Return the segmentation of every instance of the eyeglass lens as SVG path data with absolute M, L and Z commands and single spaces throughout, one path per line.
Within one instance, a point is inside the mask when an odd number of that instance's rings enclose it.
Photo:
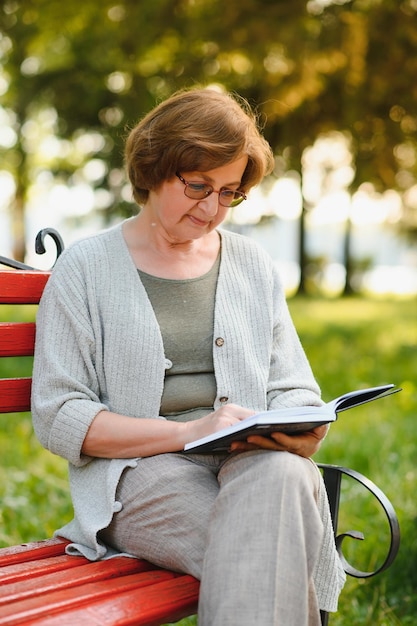
M 178 177 L 184 185 L 184 194 L 191 199 L 204 199 L 210 195 L 216 190 L 210 185 L 198 182 L 186 181 L 177 173 Z M 246 199 L 246 195 L 242 192 L 235 190 L 227 189 L 223 189 L 218 192 L 220 204 L 226 207 L 233 207 L 240 203 Z

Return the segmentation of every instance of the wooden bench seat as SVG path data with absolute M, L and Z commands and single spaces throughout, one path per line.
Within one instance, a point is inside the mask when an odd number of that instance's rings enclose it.
M 191 576 L 163 570 L 143 560 L 121 557 L 93 563 L 83 557 L 65 555 L 65 548 L 68 542 L 63 539 L 56 538 L 0 549 L 0 626 L 13 626 L 19 624 L 45 626 L 125 626 L 129 625 L 150 626 L 174 622 L 197 612 L 199 582 Z M 336 544 L 347 574 L 360 578 L 370 577 L 388 568 L 395 558 L 399 548 L 400 537 L 398 520 L 392 505 L 380 489 L 365 477 L 353 470 L 330 465 L 321 465 L 328 494 L 334 527 Z M 342 543 L 344 537 L 362 538 L 361 533 L 349 532 L 336 537 L 341 485 L 344 475 L 357 481 L 375 496 L 385 513 L 389 523 L 390 535 L 387 555 L 383 563 L 374 572 L 360 572 L 350 565 L 343 556 Z M 18 269 L 0 270 L 0 304 L 37 304 L 50 274 L 46 272 L 25 269 L 19 264 Z M 35 332 L 35 323 L 0 322 L 0 357 L 24 357 L 33 355 Z M 0 379 L 0 413 L 16 413 L 30 410 L 31 377 Z M 328 625 L 328 615 L 322 612 L 322 625 Z M 1 256 L 0 263 L 14 267 Z
M 69 556 L 64 553 L 68 541 L 57 538 L 0 550 L 0 625 L 5 626 L 41 624 L 45 626 L 86 624 L 100 626 L 111 625 L 158 625 L 168 620 L 175 621 L 197 612 L 199 582 L 190 576 L 160 569 L 145 561 L 126 557 L 118 557 L 93 563 L 82 557 Z

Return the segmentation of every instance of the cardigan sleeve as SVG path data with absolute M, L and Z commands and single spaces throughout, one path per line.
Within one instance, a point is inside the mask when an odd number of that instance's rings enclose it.
M 272 409 L 277 408 L 295 406 L 304 406 L 308 405 L 319 406 L 323 404 L 318 383 L 317 383 L 293 322 L 289 311 L 284 292 L 278 273 L 274 267 L 273 274 L 273 331 L 270 368 L 267 393 L 268 397 L 268 408 Z
M 35 432 L 42 445 L 54 453 L 65 458 L 75 465 L 84 465 L 91 459 L 81 454 L 81 448 L 89 426 L 99 411 L 109 408 L 100 399 L 100 388 L 95 365 L 100 356 L 97 352 L 98 346 L 92 324 L 84 276 L 74 260 L 74 255 L 64 254 L 58 262 L 47 284 L 38 310 L 32 392 L 32 416 Z

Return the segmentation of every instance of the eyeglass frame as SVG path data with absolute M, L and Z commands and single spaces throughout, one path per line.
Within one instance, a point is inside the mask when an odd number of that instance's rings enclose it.
M 242 202 L 247 199 L 247 195 L 242 191 L 230 189 L 226 187 L 219 190 L 215 190 L 210 184 L 206 183 L 199 183 L 196 181 L 187 181 L 176 171 L 176 177 L 183 183 L 184 187 L 184 194 L 187 198 L 197 200 L 203 200 L 208 197 L 214 192 L 218 194 L 219 198 L 218 200 L 220 205 L 226 208 L 233 208 L 237 206 Z M 202 198 L 193 197 L 186 194 L 187 190 L 191 184 L 198 184 L 203 187 L 201 193 L 205 194 Z M 237 198 L 235 197 L 230 204 L 224 204 L 222 201 L 222 194 L 225 192 L 231 192 L 235 195 L 237 194 Z

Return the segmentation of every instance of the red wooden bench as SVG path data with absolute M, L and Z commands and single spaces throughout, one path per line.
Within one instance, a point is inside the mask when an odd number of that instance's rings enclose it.
M 0 549 L 0 626 L 28 625 L 57 626 L 73 626 L 79 624 L 102 626 L 151 626 L 177 621 L 197 612 L 199 582 L 189 575 L 180 574 L 161 569 L 143 560 L 120 557 L 98 562 L 90 562 L 83 557 L 65 555 L 66 540 L 55 538 Z M 399 548 L 400 537 L 397 516 L 390 502 L 380 489 L 361 474 L 340 466 L 321 465 L 328 493 L 334 527 L 336 544 L 346 572 L 359 578 L 370 577 L 388 568 L 394 560 Z M 359 539 L 363 538 L 362 534 L 353 531 L 337 536 L 337 524 L 342 476 L 348 476 L 359 482 L 376 497 L 387 517 L 390 531 L 389 546 L 385 561 L 373 572 L 360 572 L 348 563 L 342 553 L 342 541 L 347 536 Z M 0 263 L 17 269 L 0 270 L 0 304 L 37 304 L 51 272 L 32 270 L 0 256 Z M 0 357 L 33 355 L 35 332 L 35 323 L 0 322 Z M 0 379 L 0 414 L 30 411 L 31 378 Z M 51 231 L 43 231 L 38 248 L 42 251 L 43 237 Z M 322 625 L 327 626 L 328 615 L 322 612 Z M 60 247 L 56 239 L 59 254 Z

